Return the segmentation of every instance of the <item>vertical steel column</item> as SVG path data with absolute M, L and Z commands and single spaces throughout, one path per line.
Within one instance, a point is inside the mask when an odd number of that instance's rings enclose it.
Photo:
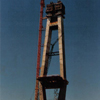
M 49 53 L 51 40 L 51 35 L 50 24 L 50 20 L 52 19 L 48 18 L 47 19 L 46 29 L 45 36 L 44 47 L 42 61 L 41 72 L 40 76 L 42 77 L 47 75 L 48 63 L 48 57 L 47 53 Z M 38 100 L 46 100 L 46 95 L 45 90 L 43 84 L 39 83 L 39 91 L 40 99 Z
M 39 30 L 38 43 L 38 50 L 37 59 L 37 63 L 36 74 L 36 78 L 40 77 L 39 76 L 40 64 L 41 48 L 41 44 L 42 30 L 42 24 L 43 14 L 44 0 L 41 0 L 40 6 L 41 4 L 40 13 L 40 19 L 39 26 Z M 38 80 L 36 80 L 35 93 L 35 100 L 38 100 L 38 94 L 39 88 L 39 84 Z
M 61 15 L 59 15 L 57 19 L 58 19 L 58 31 L 59 45 L 59 54 L 60 68 L 60 76 L 64 79 L 66 79 L 66 70 L 65 61 L 65 57 L 64 44 L 64 30 L 63 23 L 63 19 Z M 65 85 L 61 88 L 60 89 L 59 93 L 58 100 L 65 100 L 66 92 L 66 85 L 64 84 Z
M 59 45 L 59 54 L 60 68 L 60 74 L 63 79 L 66 79 L 66 73 L 65 60 L 65 53 L 64 48 L 65 50 L 64 45 L 64 30 L 63 23 L 63 19 L 61 15 L 59 15 L 57 19 L 58 19 L 58 31 Z

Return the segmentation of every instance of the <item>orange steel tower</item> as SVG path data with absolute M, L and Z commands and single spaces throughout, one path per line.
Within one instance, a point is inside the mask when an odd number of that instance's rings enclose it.
M 40 5 L 41 5 L 40 12 L 40 18 L 39 27 L 39 31 L 38 44 L 38 49 L 37 60 L 37 64 L 36 77 L 37 79 L 39 76 L 40 66 L 40 62 L 41 48 L 41 44 L 42 30 L 42 26 L 43 14 L 44 0 L 41 0 Z M 39 86 L 39 82 L 40 81 L 36 80 L 35 93 L 35 100 L 38 100 L 38 96 Z
M 47 21 L 45 35 L 44 47 L 42 60 L 41 71 L 40 76 L 38 72 L 37 76 L 37 80 L 36 81 L 38 82 L 39 80 L 39 100 L 47 100 L 46 97 L 46 89 L 55 89 L 59 88 L 60 89 L 59 92 L 57 100 L 65 100 L 66 94 L 66 86 L 68 83 L 68 81 L 66 79 L 66 71 L 65 60 L 65 56 L 64 39 L 64 29 L 63 20 L 65 12 L 65 7 L 61 1 L 59 1 L 56 3 L 51 2 L 51 3 L 47 5 L 46 10 L 47 15 L 46 18 L 47 16 Z M 53 75 L 47 76 L 48 69 L 48 65 L 50 56 L 56 56 L 54 55 L 59 55 L 60 69 L 60 75 Z M 52 32 L 54 30 L 58 30 L 58 34 L 59 48 L 59 52 L 50 52 L 51 36 L 53 35 Z M 37 100 L 37 92 L 36 93 L 35 96 L 36 97 L 35 100 Z M 36 85 L 36 91 L 37 91 L 37 87 L 38 88 Z M 38 67 L 37 70 L 39 70 Z M 38 83 L 35 84 L 37 85 Z M 42 29 L 42 26 L 41 27 Z M 40 30 L 41 32 L 41 29 Z

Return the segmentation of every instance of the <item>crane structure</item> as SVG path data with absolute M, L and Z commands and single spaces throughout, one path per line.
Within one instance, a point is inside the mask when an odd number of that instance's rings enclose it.
M 37 63 L 36 74 L 36 78 L 40 77 L 39 76 L 40 68 L 40 63 L 41 49 L 41 41 L 42 33 L 42 29 L 43 25 L 42 27 L 43 15 L 43 10 L 45 3 L 44 5 L 44 0 L 41 0 L 40 5 L 41 5 L 40 12 L 40 19 L 39 26 L 39 30 L 38 43 L 38 50 L 37 59 Z M 40 81 L 36 80 L 35 93 L 35 100 L 38 100 L 38 96 L 39 86 L 39 82 Z
M 45 34 L 44 47 L 42 59 L 41 70 L 40 69 L 40 56 L 41 40 L 42 26 L 43 12 L 44 0 L 41 0 L 41 6 L 40 17 L 39 36 L 38 49 L 37 66 L 36 79 L 35 96 L 35 100 L 47 100 L 46 93 L 46 89 L 58 89 L 58 88 L 60 89 L 58 95 L 57 100 L 65 100 L 66 94 L 66 88 L 68 84 L 68 82 L 66 78 L 66 69 L 65 58 L 65 54 L 64 37 L 64 27 L 63 20 L 65 17 L 64 18 L 65 11 L 65 7 L 61 1 L 59 0 L 58 1 L 57 3 L 50 2 L 50 4 L 47 4 L 46 8 L 46 12 L 47 16 L 46 14 L 47 21 Z M 51 56 L 56 56 L 59 55 L 60 69 L 60 74 L 58 75 L 49 75 L 48 77 L 47 72 L 48 74 L 49 61 L 51 60 Z M 53 30 L 58 30 L 58 38 L 54 44 L 52 45 L 51 50 L 50 52 L 51 41 L 51 38 L 53 34 L 52 33 Z M 58 40 L 59 42 L 59 51 L 57 52 L 53 52 L 52 50 L 54 45 Z M 38 97 L 39 95 L 39 99 Z

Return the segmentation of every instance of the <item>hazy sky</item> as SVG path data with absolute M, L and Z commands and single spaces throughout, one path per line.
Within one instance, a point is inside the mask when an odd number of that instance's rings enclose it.
M 37 55 L 38 37 L 39 22 L 40 6 L 40 0 L 1 0 L 1 16 L 0 20 L 1 28 L 1 33 L 0 37 L 1 41 L 1 53 L 0 76 L 1 80 L 0 85 L 0 100 L 30 100 L 30 99 L 32 95 L 32 100 L 34 99 L 35 86 L 36 70 Z M 66 12 L 64 22 L 65 43 L 66 59 L 66 64 L 67 78 L 69 82 L 69 84 L 67 88 L 66 99 L 67 100 L 100 100 L 100 0 L 61 0 L 64 4 L 66 8 Z M 53 57 L 51 63 L 51 65 L 49 69 L 49 74 L 58 74 L 59 72 L 59 64 L 58 57 Z M 53 32 L 52 44 L 56 39 L 57 37 L 57 32 Z M 48 100 L 53 100 L 53 93 L 49 92 L 49 95 Z M 45 4 L 49 4 L 51 0 L 45 0 Z M 44 37 L 44 31 L 43 33 L 42 39 L 42 43 L 43 45 Z M 46 19 L 43 24 L 45 28 L 46 24 Z M 57 50 L 58 48 L 57 44 L 54 49 Z M 57 0 L 52 0 L 53 2 L 57 2 Z M 44 11 L 44 16 L 46 16 L 45 12 L 45 8 Z

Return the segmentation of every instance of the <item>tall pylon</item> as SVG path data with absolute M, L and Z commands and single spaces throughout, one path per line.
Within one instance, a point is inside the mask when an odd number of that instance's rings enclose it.
M 46 29 L 45 36 L 44 47 L 42 61 L 40 76 L 36 79 L 39 80 L 39 100 L 47 100 L 46 95 L 46 89 L 54 89 L 59 88 L 60 90 L 58 95 L 58 99 L 56 100 L 65 100 L 66 94 L 66 87 L 68 83 L 68 81 L 66 79 L 66 70 L 65 59 L 65 55 L 64 38 L 64 27 L 63 20 L 65 12 L 65 7 L 61 1 L 59 1 L 56 3 L 51 2 L 51 3 L 47 5 L 46 9 L 47 17 L 46 15 L 47 19 Z M 54 52 L 50 53 L 50 48 L 52 32 L 54 30 L 58 30 L 58 34 L 59 48 L 59 54 L 60 70 L 60 75 L 53 75 L 47 76 L 48 66 L 49 56 L 56 55 L 57 55 L 57 52 Z

